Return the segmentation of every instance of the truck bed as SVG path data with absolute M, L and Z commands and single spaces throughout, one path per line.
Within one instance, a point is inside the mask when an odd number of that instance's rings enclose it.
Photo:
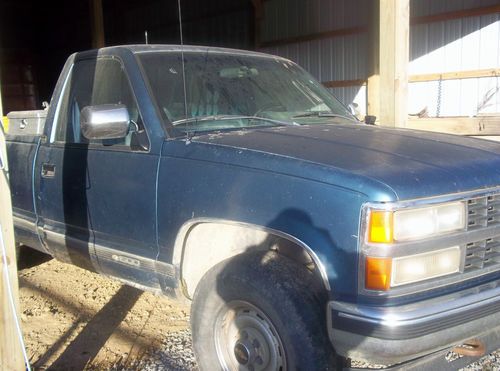
M 38 143 L 40 136 L 26 135 L 7 135 L 7 145 L 11 190 L 13 209 L 13 214 L 15 221 L 15 227 L 16 241 L 44 251 L 41 246 L 36 234 L 35 225 L 36 219 L 33 201 L 33 163 Z

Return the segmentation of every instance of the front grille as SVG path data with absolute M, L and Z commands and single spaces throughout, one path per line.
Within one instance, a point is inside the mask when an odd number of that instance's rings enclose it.
M 491 195 L 469 199 L 467 202 L 468 206 L 468 230 L 471 230 L 498 225 L 500 224 L 500 193 L 495 195 Z
M 466 246 L 464 271 L 466 272 L 478 269 L 488 268 L 496 265 L 500 265 L 500 236 L 497 237 L 475 242 L 468 243 Z
M 496 265 L 500 270 L 500 235 L 494 237 L 473 242 L 466 244 L 464 272 L 469 272 L 491 268 L 495 268 Z M 467 230 L 472 231 L 484 228 L 492 227 L 500 225 L 500 194 L 493 194 L 474 198 L 467 200 L 468 212 L 468 217 Z

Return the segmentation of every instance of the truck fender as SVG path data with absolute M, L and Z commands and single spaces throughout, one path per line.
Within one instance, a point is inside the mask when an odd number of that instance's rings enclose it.
M 275 250 L 279 253 L 316 272 L 325 290 L 330 291 L 330 286 L 324 266 L 314 251 L 306 244 L 295 237 L 283 232 L 262 226 L 225 220 L 200 218 L 185 223 L 178 233 L 174 248 L 173 263 L 180 272 L 180 279 L 184 294 L 189 298 L 192 298 L 198 284 L 207 271 L 222 261 L 248 251 L 267 250 Z

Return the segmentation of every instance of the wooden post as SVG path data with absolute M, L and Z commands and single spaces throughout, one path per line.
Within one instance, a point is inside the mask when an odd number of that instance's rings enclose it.
M 252 0 L 252 1 L 254 8 L 254 46 L 255 50 L 259 49 L 261 45 L 261 39 L 260 35 L 261 31 L 261 23 L 263 16 L 264 12 L 264 8 L 262 0 Z
M 374 19 L 371 29 L 371 41 L 373 48 L 371 55 L 371 65 L 367 88 L 368 106 L 368 113 L 377 116 L 380 125 L 402 127 L 406 127 L 407 117 L 408 75 L 409 47 L 409 0 L 379 0 L 377 9 L 373 12 L 378 19 Z
M 104 27 L 102 0 L 90 0 L 90 13 L 92 33 L 92 48 L 101 48 L 105 46 Z
M 4 118 L 3 117 L 3 109 L 2 98 L 2 94 L 1 77 L 1 73 L 0 76 L 0 119 Z M 0 74 L 1 72 L 1 59 L 0 61 Z
M 24 370 L 25 366 L 23 356 L 22 349 L 15 322 L 15 316 L 19 317 L 17 266 L 14 238 L 11 201 L 10 188 L 8 180 L 8 168 L 5 144 L 5 137 L 2 129 L 0 127 L 0 154 L 2 171 L 0 169 L 0 222 L 3 240 L 2 242 L 6 253 L 4 257 L 4 249 L 0 247 L 0 339 L 0 370 Z M 0 118 L 3 118 L 3 113 L 1 99 L 1 88 L 0 90 Z M 5 277 L 8 273 L 11 291 L 9 292 L 8 282 Z M 14 303 L 14 311 L 13 311 L 10 295 L 11 293 Z M 7 266 L 3 263 L 7 260 Z
M 376 116 L 378 123 L 380 120 L 380 105 L 379 101 L 380 97 L 380 70 L 379 66 L 380 62 L 379 52 L 380 48 L 379 44 L 380 34 L 379 17 L 380 19 L 380 2 L 377 0 L 369 2 L 370 9 L 369 14 L 370 14 L 369 25 L 369 51 L 368 49 L 369 57 L 369 76 L 367 80 L 367 114 L 369 115 Z

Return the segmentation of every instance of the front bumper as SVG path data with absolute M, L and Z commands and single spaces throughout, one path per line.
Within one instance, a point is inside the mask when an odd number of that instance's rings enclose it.
M 329 302 L 327 310 L 329 337 L 337 353 L 345 357 L 377 364 L 393 364 L 407 361 L 458 345 L 471 338 L 488 338 L 487 349 L 496 349 L 500 347 L 500 279 L 493 282 L 471 289 L 445 296 L 407 305 L 392 307 L 373 307 L 333 301 Z

